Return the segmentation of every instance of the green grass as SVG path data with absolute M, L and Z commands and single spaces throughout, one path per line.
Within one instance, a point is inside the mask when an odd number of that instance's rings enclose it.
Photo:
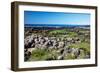
M 70 53 L 68 54 L 63 58 L 66 60 L 68 60 L 75 59 L 75 55 L 73 55 Z
M 37 50 L 32 51 L 31 60 L 42 60 L 46 59 L 49 55 L 49 52 L 45 50 L 41 49 L 37 49 Z
M 60 30 L 54 30 L 49 32 L 50 35 L 56 35 L 56 36 L 61 34 L 62 35 L 63 34 L 68 36 L 69 37 L 76 37 L 78 34 L 75 32 L 71 32 L 70 30 L 66 29 L 62 29 Z
M 61 34 L 66 33 L 66 29 L 62 29 L 60 30 L 53 30 L 48 33 L 50 34 Z
M 90 44 L 86 42 L 81 42 L 83 43 L 72 44 L 68 47 L 73 48 L 82 48 L 85 52 L 86 53 L 90 53 Z
M 29 60 L 30 61 L 34 61 L 45 60 L 49 58 L 54 58 L 58 55 L 56 50 L 52 49 L 54 50 L 48 50 L 50 51 L 42 49 L 41 49 L 37 49 L 33 51 L 31 56 Z
M 67 36 L 68 34 L 68 37 L 75 37 L 79 35 L 75 32 L 68 32 Z

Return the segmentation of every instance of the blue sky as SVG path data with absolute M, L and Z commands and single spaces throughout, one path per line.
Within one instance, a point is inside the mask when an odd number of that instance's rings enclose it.
M 90 14 L 86 13 L 71 13 L 57 12 L 47 12 L 33 11 L 24 11 L 24 24 L 71 24 L 75 25 L 73 24 L 82 25 L 90 25 Z

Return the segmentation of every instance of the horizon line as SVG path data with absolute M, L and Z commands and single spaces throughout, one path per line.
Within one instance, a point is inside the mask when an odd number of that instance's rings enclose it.
M 89 24 L 56 24 L 59 25 L 91 25 Z M 50 24 L 53 25 L 57 25 L 55 24 Z M 44 24 L 47 25 L 49 24 Z M 41 25 L 43 25 L 42 23 Z M 30 23 L 30 25 L 31 25 L 31 24 Z

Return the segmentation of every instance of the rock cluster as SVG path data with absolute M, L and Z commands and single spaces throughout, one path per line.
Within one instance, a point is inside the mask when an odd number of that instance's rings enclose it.
M 80 42 L 79 38 L 73 38 L 75 39 L 72 38 L 62 39 L 58 37 L 57 38 L 55 37 L 50 37 L 39 35 L 34 34 L 33 36 L 33 34 L 28 36 L 24 39 L 24 44 L 25 50 L 24 48 L 25 56 L 24 54 L 25 58 L 26 62 L 27 61 L 31 55 L 32 51 L 38 49 L 49 50 L 47 51 L 54 49 L 56 49 L 59 54 L 59 56 L 55 57 L 56 60 L 63 60 L 66 55 L 70 53 L 72 55 L 76 57 L 74 58 L 80 58 L 81 53 L 86 51 L 82 50 L 84 49 L 78 48 L 71 48 L 69 47 L 70 43 L 73 43 Z M 45 60 L 52 60 L 53 58 L 48 58 Z M 86 57 L 83 58 L 88 58 L 91 56 L 89 55 L 86 56 Z

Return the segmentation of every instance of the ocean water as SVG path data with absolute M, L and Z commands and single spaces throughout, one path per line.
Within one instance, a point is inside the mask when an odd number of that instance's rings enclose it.
M 87 24 L 83 25 L 73 24 L 74 25 L 70 24 L 25 24 L 24 27 L 50 27 L 54 28 L 52 27 L 56 28 L 67 27 L 71 27 L 69 28 L 74 27 L 90 27 L 90 25 L 85 25 Z

